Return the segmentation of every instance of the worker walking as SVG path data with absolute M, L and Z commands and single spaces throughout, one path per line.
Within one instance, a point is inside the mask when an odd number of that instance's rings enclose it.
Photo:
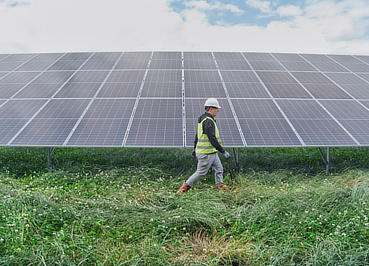
M 226 190 L 225 184 L 223 182 L 223 168 L 220 160 L 218 156 L 217 151 L 223 154 L 226 159 L 230 159 L 230 154 L 223 148 L 218 129 L 214 117 L 216 117 L 221 107 L 220 106 L 217 99 L 213 98 L 208 98 L 205 103 L 205 113 L 198 118 L 198 125 L 194 145 L 194 150 L 192 153 L 193 158 L 198 158 L 198 163 L 196 172 L 186 181 L 183 183 L 182 187 L 178 190 L 177 194 L 184 194 L 199 180 L 205 176 L 211 167 L 215 172 L 215 181 L 218 191 Z

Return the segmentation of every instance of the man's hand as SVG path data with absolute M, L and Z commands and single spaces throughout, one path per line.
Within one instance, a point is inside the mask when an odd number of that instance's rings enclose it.
M 194 149 L 191 155 L 194 160 L 196 157 L 196 153 Z
M 230 154 L 226 151 L 225 151 L 222 153 L 225 158 L 228 159 L 231 157 Z

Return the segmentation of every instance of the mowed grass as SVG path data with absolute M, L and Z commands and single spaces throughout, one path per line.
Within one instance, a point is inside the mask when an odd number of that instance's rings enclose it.
M 184 196 L 175 193 L 196 168 L 196 160 L 191 160 L 191 149 L 128 149 L 56 148 L 52 157 L 53 166 L 51 170 L 46 169 L 46 148 L 28 148 L 0 147 L 0 265 L 369 265 L 369 177 L 368 148 L 332 148 L 332 171 L 328 173 L 317 149 L 310 148 L 246 149 L 239 149 L 239 172 L 235 172 L 234 159 L 226 161 L 222 158 L 228 191 L 223 193 L 216 192 L 212 171 Z

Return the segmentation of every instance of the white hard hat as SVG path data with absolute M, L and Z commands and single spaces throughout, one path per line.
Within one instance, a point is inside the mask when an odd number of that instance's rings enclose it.
M 208 98 L 205 102 L 204 106 L 212 107 L 221 108 L 217 99 L 215 98 Z

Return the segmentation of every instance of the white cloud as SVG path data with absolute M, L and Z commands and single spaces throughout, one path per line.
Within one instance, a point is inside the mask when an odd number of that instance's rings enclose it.
M 288 5 L 276 8 L 268 1 L 247 0 L 249 4 L 269 14 L 283 16 L 287 21 L 272 21 L 265 27 L 250 26 L 246 23 L 237 25 L 210 25 L 206 15 L 206 10 L 228 10 L 236 14 L 240 11 L 234 6 L 225 5 L 220 2 L 209 4 L 205 1 L 193 1 L 192 6 L 179 15 L 169 7 L 169 0 L 66 0 L 27 0 L 31 4 L 11 7 L 12 1 L 0 2 L 0 53 L 47 52 L 94 51 L 162 50 L 239 51 L 330 53 L 369 54 L 369 40 L 367 39 L 369 27 L 367 0 L 344 0 L 338 3 L 327 0 L 314 0 L 304 9 Z
M 261 12 L 269 14 L 273 13 L 271 6 L 271 2 L 267 1 L 255 0 L 246 0 L 246 4 L 249 5 L 249 6 L 260 10 Z
M 190 7 L 191 7 L 202 10 L 215 10 L 228 11 L 232 12 L 236 14 L 241 14 L 245 11 L 243 11 L 236 6 L 234 5 L 229 4 L 225 4 L 218 2 L 212 5 L 205 1 L 190 1 L 185 3 L 185 6 Z
M 290 5 L 284 5 L 286 6 L 282 6 L 278 8 L 277 8 L 276 12 L 279 16 L 283 17 L 287 17 L 292 16 L 294 17 L 302 15 L 303 12 L 302 11 L 300 8 L 301 7 Z

